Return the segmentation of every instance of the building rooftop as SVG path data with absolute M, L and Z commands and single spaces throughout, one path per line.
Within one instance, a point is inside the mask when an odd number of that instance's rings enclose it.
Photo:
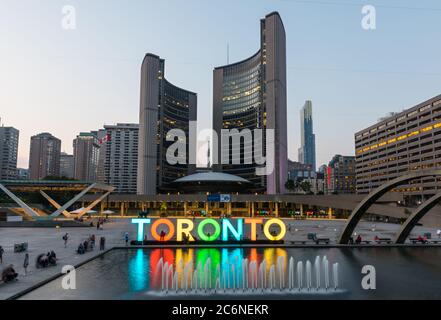
M 178 179 L 175 181 L 176 183 L 193 182 L 231 182 L 250 183 L 249 181 L 241 177 L 229 174 L 218 172 L 206 171 L 208 172 L 201 172 L 194 174 Z

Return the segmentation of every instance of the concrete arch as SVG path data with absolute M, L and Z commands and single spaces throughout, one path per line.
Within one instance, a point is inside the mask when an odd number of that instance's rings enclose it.
M 351 236 L 362 217 L 371 206 L 379 199 L 388 192 L 395 188 L 408 182 L 415 179 L 428 177 L 435 176 L 441 176 L 441 168 L 436 170 L 428 170 L 416 171 L 406 175 L 402 176 L 390 181 L 379 187 L 368 195 L 365 199 L 362 200 L 358 206 L 354 209 L 345 226 L 339 240 L 339 244 L 347 244 Z
M 404 244 L 407 238 L 420 219 L 438 204 L 441 199 L 441 192 L 426 201 L 418 207 L 415 211 L 406 221 L 402 226 L 396 237 L 394 242 L 397 244 Z

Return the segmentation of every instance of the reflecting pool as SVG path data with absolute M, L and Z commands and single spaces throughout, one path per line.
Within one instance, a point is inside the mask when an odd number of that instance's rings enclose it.
M 441 248 L 403 247 L 399 248 L 242 248 L 177 248 L 113 250 L 76 270 L 76 290 L 65 290 L 61 288 L 62 278 L 57 279 L 22 297 L 22 299 L 202 299 L 231 299 L 235 297 L 242 299 L 441 299 Z M 363 266 L 375 266 L 376 290 L 366 290 L 362 288 Z

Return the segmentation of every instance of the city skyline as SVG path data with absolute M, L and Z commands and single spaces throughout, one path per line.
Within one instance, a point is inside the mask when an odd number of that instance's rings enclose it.
M 361 128 L 365 127 L 390 111 L 401 111 L 440 93 L 436 82 L 441 76 L 440 63 L 436 54 L 439 44 L 432 42 L 440 27 L 435 23 L 440 11 L 418 10 L 412 8 L 411 2 L 394 1 L 386 5 L 379 3 L 378 31 L 365 31 L 360 27 L 362 3 L 304 4 L 294 1 L 265 1 L 252 7 L 228 0 L 218 5 L 214 14 L 214 5 L 196 1 L 189 2 L 183 7 L 172 1 L 166 4 L 143 2 L 125 8 L 128 19 L 116 20 L 122 4 L 99 1 L 90 4 L 85 1 L 72 1 L 78 13 L 78 30 L 66 31 L 60 27 L 62 5 L 6 1 L 0 1 L 8 7 L 1 12 L 7 13 L 0 21 L 1 30 L 12 30 L 4 36 L 6 41 L 0 45 L 2 54 L 0 83 L 5 89 L 0 96 L 0 105 L 7 106 L 0 114 L 4 123 L 20 130 L 19 167 L 27 167 L 30 137 L 40 132 L 49 132 L 63 140 L 61 150 L 72 154 L 71 142 L 79 132 L 96 130 L 105 124 L 123 122 L 137 122 L 139 100 L 139 64 L 145 52 L 156 52 L 169 61 L 167 72 L 170 81 L 198 93 L 200 104 L 199 123 L 210 123 L 212 106 L 211 71 L 217 65 L 225 64 L 227 42 L 230 48 L 230 62 L 236 62 L 256 51 L 258 38 L 257 21 L 264 15 L 276 10 L 280 12 L 287 30 L 288 80 L 288 134 L 289 158 L 295 161 L 300 139 L 297 116 L 304 100 L 314 100 L 317 143 L 317 164 L 327 163 L 334 153 L 354 155 L 353 135 Z M 166 10 L 172 14 L 189 13 L 184 29 L 180 23 L 172 23 L 157 36 L 147 30 L 158 22 L 156 18 L 146 19 L 151 10 Z M 180 33 L 190 33 L 194 39 L 204 38 L 205 46 L 198 46 L 199 51 L 172 50 L 186 42 Z M 102 7 L 106 8 L 99 24 L 95 15 Z M 346 127 L 334 126 L 344 116 L 348 121 Z M 422 1 L 421 6 L 436 7 L 436 1 Z M 136 41 L 125 42 L 131 32 L 136 32 Z M 225 26 L 220 23 L 228 14 L 231 26 Z M 196 6 L 203 6 L 204 15 L 193 12 Z M 42 32 L 47 33 L 47 40 L 39 37 Z M 315 24 L 316 19 L 322 19 L 320 27 Z M 171 44 L 161 41 L 165 35 Z M 201 22 L 207 27 L 202 30 L 199 26 Z M 185 76 L 191 71 L 195 77 Z M 33 52 L 33 56 L 24 55 L 28 52 Z M 432 50 L 420 50 L 426 46 Z M 27 95 L 19 95 L 23 89 Z M 93 43 L 90 49 L 86 44 Z

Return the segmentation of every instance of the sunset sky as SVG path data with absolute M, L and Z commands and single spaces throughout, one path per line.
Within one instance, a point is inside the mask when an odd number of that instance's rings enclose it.
M 230 49 L 230 62 L 242 60 L 254 54 L 259 48 L 259 20 L 272 11 L 280 11 L 287 32 L 289 156 L 296 161 L 300 138 L 299 110 L 307 99 L 313 100 L 318 165 L 328 162 L 334 154 L 354 155 L 354 133 L 392 111 L 400 111 L 441 93 L 441 2 L 436 0 L 411 1 L 407 0 L 370 1 L 342 0 L 301 1 L 293 0 L 160 0 L 69 0 L 0 0 L 0 116 L 3 124 L 20 129 L 19 167 L 28 168 L 30 136 L 42 132 L 49 132 L 62 140 L 62 150 L 72 153 L 72 141 L 79 132 L 96 130 L 107 124 L 122 122 L 137 123 L 139 111 L 140 67 L 145 53 L 150 52 L 166 58 L 166 78 L 174 84 L 198 93 L 199 128 L 211 127 L 212 101 L 212 69 L 227 63 L 227 43 Z M 377 8 L 377 30 L 367 31 L 361 27 L 362 8 L 367 3 Z M 61 25 L 63 5 L 72 5 L 76 9 L 77 29 L 67 31 Z

